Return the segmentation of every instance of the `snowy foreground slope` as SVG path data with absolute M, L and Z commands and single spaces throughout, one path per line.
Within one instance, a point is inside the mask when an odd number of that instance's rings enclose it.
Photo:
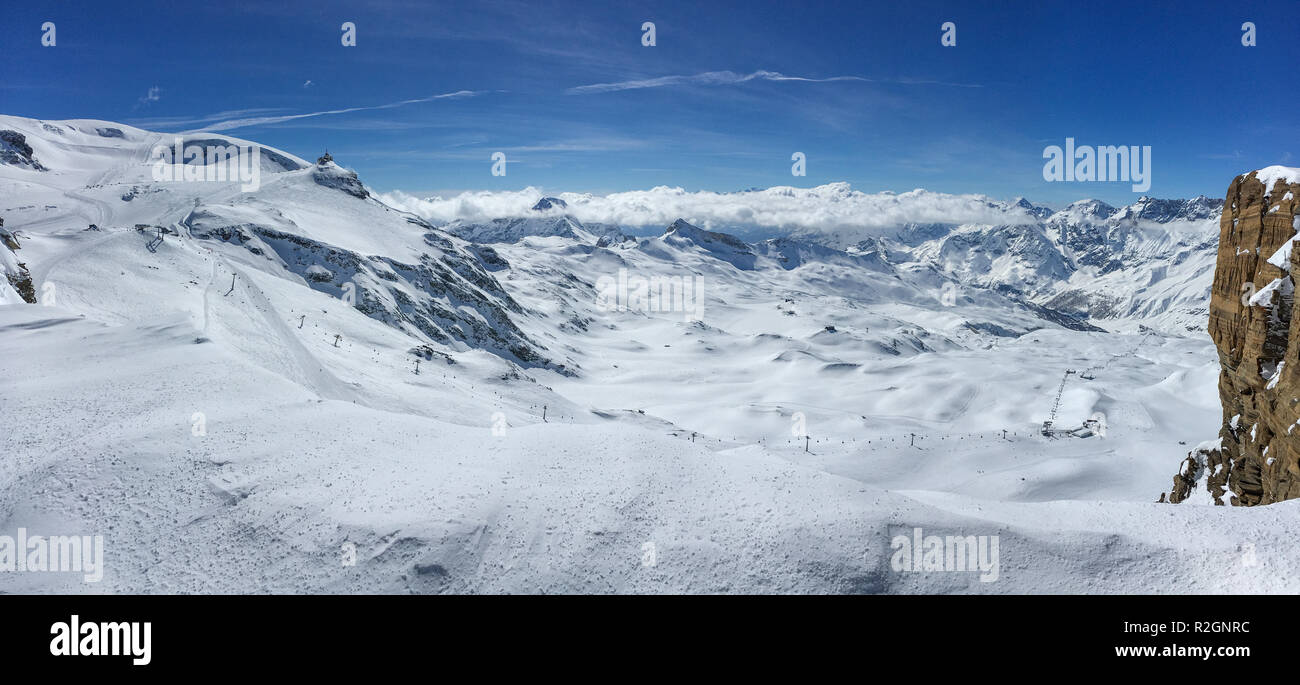
M 374 200 L 347 171 L 270 150 L 259 189 L 242 193 L 235 182 L 153 182 L 149 148 L 171 138 L 104 121 L 44 122 L 0 116 L 0 129 L 20 132 L 43 170 L 11 160 L 0 165 L 0 212 L 43 304 L 0 304 L 0 534 L 104 535 L 104 580 L 90 585 L 77 573 L 0 573 L 4 592 L 1297 592 L 1296 502 L 1253 509 L 1155 504 L 1188 446 L 1211 436 L 1219 420 L 1213 346 L 1201 335 L 1138 334 L 1141 318 L 1081 325 L 1029 296 L 981 287 L 920 257 L 896 260 L 795 238 L 748 244 L 680 222 L 652 238 L 628 239 L 610 226 L 567 225 L 553 207 L 495 237 L 482 226 L 440 228 Z M 971 572 L 897 572 L 891 541 L 921 528 L 926 535 L 998 536 L 1001 568 L 992 583 Z M 690 311 L 620 311 L 600 305 L 600 286 L 621 274 L 694 278 L 703 297 Z M 1040 436 L 1066 368 L 1093 376 L 1068 375 L 1056 420 L 1064 428 L 1101 415 L 1104 427 L 1085 438 Z

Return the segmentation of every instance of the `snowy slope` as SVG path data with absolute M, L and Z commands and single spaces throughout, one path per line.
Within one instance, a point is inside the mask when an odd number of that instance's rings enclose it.
M 221 182 L 154 182 L 147 161 L 150 146 L 167 137 L 107 122 L 44 122 L 0 116 L 0 129 L 20 132 L 38 163 L 0 162 L 0 211 L 46 304 L 0 304 L 0 534 L 29 531 L 106 535 L 105 581 L 89 586 L 76 574 L 0 574 L 0 592 L 1295 592 L 1300 554 L 1290 542 L 1300 509 L 1289 504 L 1252 510 L 1155 505 L 1187 447 L 1218 421 L 1214 348 L 1202 337 L 1081 330 L 1022 294 L 985 286 L 920 254 L 946 235 L 848 252 L 809 238 L 749 242 L 681 220 L 654 236 L 630 241 L 572 219 L 558 202 L 534 211 L 542 218 L 474 242 L 374 200 L 350 171 L 279 152 L 254 192 Z M 962 572 L 900 573 L 891 568 L 891 539 L 919 527 L 936 534 L 999 535 L 1002 565 L 996 583 Z M 602 287 L 641 278 L 692 284 L 692 299 L 659 310 L 601 299 Z M 1106 429 L 1087 438 L 1045 438 L 1037 430 L 1048 417 L 1065 427 L 1101 414 Z M 1068 375 L 1055 417 L 1052 404 L 1066 368 L 1090 373 Z M 986 251 L 1021 245 L 981 236 Z

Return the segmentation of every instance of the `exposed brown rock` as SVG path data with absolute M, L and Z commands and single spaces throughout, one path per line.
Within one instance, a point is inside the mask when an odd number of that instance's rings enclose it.
M 1267 189 L 1254 172 L 1234 178 L 1228 190 L 1222 211 L 1216 269 L 1212 287 L 1208 330 L 1217 348 L 1221 367 L 1219 392 L 1223 413 L 1219 447 L 1193 449 L 1175 480 L 1170 502 L 1186 499 L 1204 474 L 1203 484 L 1218 503 L 1251 506 L 1300 497 L 1300 424 L 1300 323 L 1294 291 L 1299 263 L 1276 265 L 1268 261 L 1295 236 L 1300 184 L 1279 180 Z M 1300 263 L 1300 249 L 1293 256 Z

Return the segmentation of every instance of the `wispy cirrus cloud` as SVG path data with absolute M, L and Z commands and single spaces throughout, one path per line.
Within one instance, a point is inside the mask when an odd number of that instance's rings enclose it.
M 202 126 L 186 133 L 223 131 L 262 125 L 269 125 L 310 118 L 351 113 L 355 112 L 391 109 L 409 105 L 447 99 L 458 99 L 478 96 L 488 91 L 477 91 L 462 90 L 453 92 L 440 94 L 379 105 L 354 107 L 297 114 L 250 117 L 224 120 Z
M 412 98 L 379 105 L 348 107 L 302 113 L 289 113 L 283 108 L 254 108 L 226 111 L 202 116 L 180 117 L 159 117 L 137 120 L 131 123 L 147 128 L 162 129 L 182 129 L 184 133 L 217 132 L 302 121 L 304 126 L 349 130 L 429 128 L 429 123 L 369 120 L 360 122 L 344 119 L 307 123 L 308 120 L 360 112 L 371 112 L 442 100 L 469 98 L 493 92 L 508 92 L 491 90 L 459 90 L 424 97 Z M 573 95 L 689 85 L 716 86 L 737 85 L 755 81 L 817 83 L 850 82 L 913 85 L 930 85 L 972 88 L 981 88 L 980 84 L 952 83 L 940 81 L 904 79 L 883 80 L 854 75 L 841 75 L 817 78 L 784 74 L 776 71 L 762 70 L 746 73 L 724 70 L 704 72 L 692 75 L 671 75 L 653 78 L 581 85 L 568 88 L 562 92 Z M 160 91 L 155 86 L 142 101 L 157 101 Z M 537 148 L 517 151 L 566 151 L 562 149 Z M 577 146 L 567 151 L 583 151 L 591 146 Z M 301 87 L 310 88 L 317 85 L 309 79 Z
M 1199 155 L 1202 158 L 1216 160 L 1239 160 L 1244 158 L 1246 156 L 1239 150 L 1235 150 L 1230 153 L 1207 153 Z
M 972 88 L 984 87 L 980 84 L 955 83 L 929 80 L 909 79 L 885 80 L 849 75 L 818 78 L 786 75 L 779 72 L 763 70 L 745 74 L 725 70 L 705 72 L 692 75 L 670 75 L 660 77 L 583 85 L 569 88 L 565 92 L 572 95 L 600 93 L 682 85 L 694 85 L 717 86 L 734 85 L 755 81 L 823 83 L 848 81 L 868 83 L 910 85 L 933 85 Z
M 535 153 L 581 153 L 623 151 L 651 147 L 651 142 L 640 138 L 621 138 L 596 136 L 577 139 L 548 141 L 524 145 L 487 145 L 485 140 L 479 139 L 458 142 L 446 141 L 426 149 L 403 148 L 399 149 L 369 147 L 354 149 L 341 148 L 337 154 L 351 158 L 372 158 L 388 160 L 489 160 L 492 152 L 503 152 L 509 154 L 511 163 L 521 161 L 515 155 Z
M 146 94 L 138 99 L 138 104 L 146 104 L 159 101 L 160 100 L 161 88 L 155 85 L 149 88 Z
M 203 116 L 175 117 L 156 117 L 136 118 L 125 122 L 138 127 L 150 130 L 158 130 L 199 125 L 204 123 L 233 118 L 284 112 L 286 108 L 247 108 L 245 109 L 227 110 Z
M 197 117 L 157 118 L 136 122 L 140 125 L 166 128 L 198 126 L 183 132 L 190 133 L 226 131 L 256 126 L 272 125 L 320 117 L 398 108 L 409 105 L 447 99 L 469 98 L 496 91 L 478 90 L 460 90 L 424 97 L 414 98 L 378 105 L 351 107 L 295 114 L 284 114 L 283 109 L 267 108 L 236 110 Z M 726 86 L 755 81 L 816 83 L 851 82 L 914 85 L 932 85 L 971 88 L 984 87 L 979 84 L 953 83 L 940 81 L 907 79 L 885 80 L 849 75 L 818 78 L 787 75 L 776 71 L 761 70 L 746 74 L 724 70 L 698 73 L 693 75 L 671 75 L 654 78 L 582 85 L 568 88 L 564 92 L 571 95 L 588 94 L 683 85 Z M 156 87 L 149 90 L 148 101 L 157 101 L 159 91 Z M 301 86 L 308 89 L 316 84 L 309 79 Z

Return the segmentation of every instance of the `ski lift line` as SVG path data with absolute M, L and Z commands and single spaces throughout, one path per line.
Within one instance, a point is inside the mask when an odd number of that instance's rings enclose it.
M 1067 369 L 1063 375 L 1050 412 L 1048 422 L 1049 424 L 1055 421 L 1066 382 L 1069 376 L 1077 372 L 1072 369 Z
M 1107 368 L 1115 361 L 1123 358 L 1135 356 L 1139 350 L 1149 338 L 1156 334 L 1147 331 L 1132 349 L 1124 353 L 1111 355 L 1104 363 L 1085 368 L 1083 373 L 1087 374 L 1093 371 L 1099 370 Z
M 1063 375 L 1050 411 L 1048 420 L 1044 422 L 1042 433 L 1049 436 L 1057 434 L 1074 434 L 1078 429 L 1052 429 L 1056 419 L 1066 382 L 1069 376 L 1077 372 L 1073 369 L 1067 369 Z M 1137 352 L 1141 347 L 1155 333 L 1147 331 L 1134 347 L 1126 353 L 1119 355 L 1114 355 L 1100 366 L 1087 367 L 1079 374 L 1081 379 L 1094 380 L 1095 376 L 1090 372 L 1108 367 L 1115 360 L 1123 357 L 1136 356 Z M 1086 421 L 1085 426 L 1080 428 L 1086 428 Z
M 847 409 L 814 405 L 798 402 L 750 402 L 745 406 L 752 407 L 770 407 L 780 409 L 791 409 L 795 411 L 801 411 L 805 409 L 814 409 L 848 415 L 870 420 L 905 421 L 911 421 L 920 424 L 928 424 L 934 428 L 950 427 L 969 407 L 976 394 L 972 394 L 966 401 L 958 415 L 951 419 L 933 419 L 904 415 L 879 413 L 864 415 L 856 411 Z

